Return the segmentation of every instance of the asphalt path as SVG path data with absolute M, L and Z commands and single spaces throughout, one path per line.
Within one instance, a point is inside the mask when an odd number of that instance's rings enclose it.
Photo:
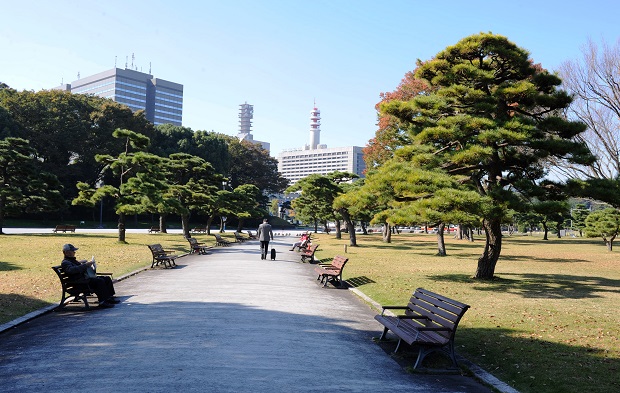
M 177 260 L 178 267 L 171 269 L 156 268 L 146 270 L 117 282 L 115 286 L 122 303 L 111 309 L 96 309 L 85 313 L 73 304 L 60 311 L 45 314 L 0 333 L 0 391 L 5 392 L 288 392 L 418 392 L 491 393 L 490 389 L 469 376 L 414 374 L 407 373 L 392 356 L 373 340 L 383 329 L 373 318 L 376 312 L 351 291 L 330 286 L 323 288 L 316 279 L 313 265 L 300 263 L 298 253 L 287 251 L 295 237 L 277 237 L 271 244 L 279 251 L 276 260 L 261 260 L 256 241 L 215 248 L 207 255 L 190 255 Z

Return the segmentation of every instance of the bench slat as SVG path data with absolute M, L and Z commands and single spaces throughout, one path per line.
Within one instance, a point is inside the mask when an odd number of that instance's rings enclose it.
M 458 367 L 454 350 L 454 337 L 459 321 L 470 306 L 444 296 L 426 290 L 419 287 L 413 294 L 403 316 L 396 316 L 381 314 L 374 318 L 385 327 L 380 339 L 383 339 L 388 331 L 392 331 L 400 340 L 395 351 L 399 348 L 401 340 L 410 345 L 416 344 L 421 347 L 414 369 L 418 368 L 427 354 L 437 350 L 443 350 L 447 352 L 452 360 L 454 366 Z M 401 308 L 397 306 L 386 306 L 383 310 Z

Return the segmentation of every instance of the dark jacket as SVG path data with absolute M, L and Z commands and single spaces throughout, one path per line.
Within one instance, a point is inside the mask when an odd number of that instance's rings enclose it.
M 75 257 L 65 257 L 62 262 L 61 266 L 64 272 L 68 275 L 70 280 L 74 281 L 86 278 L 85 273 L 88 267 L 86 264 L 80 264 Z

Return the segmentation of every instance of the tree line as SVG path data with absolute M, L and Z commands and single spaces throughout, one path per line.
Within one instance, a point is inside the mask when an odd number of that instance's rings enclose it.
M 218 132 L 197 130 L 168 124 L 156 126 L 149 122 L 142 111 L 133 112 L 127 107 L 108 99 L 59 91 L 17 91 L 0 82 L 0 233 L 5 217 L 30 217 L 62 220 L 92 214 L 95 205 L 105 199 L 119 217 L 119 240 L 124 240 L 125 220 L 127 216 L 148 213 L 159 214 L 161 229 L 165 231 L 166 216 L 180 215 L 184 233 L 189 236 L 189 218 L 192 213 L 204 216 L 209 227 L 214 218 L 220 216 L 236 217 L 240 227 L 246 219 L 262 217 L 266 212 L 268 195 L 283 191 L 289 182 L 277 172 L 277 161 L 259 146 Z
M 618 48 L 605 48 L 605 54 L 599 54 L 592 42 L 584 54 L 584 61 L 568 62 L 559 73 L 549 72 L 530 58 L 528 52 L 503 36 L 487 32 L 467 37 L 441 51 L 431 59 L 417 62 L 416 68 L 408 73 L 394 92 L 382 93 L 377 108 L 379 129 L 364 150 L 367 169 L 366 178 L 346 186 L 340 183 L 341 175 L 311 176 L 297 183 L 289 191 L 302 190 L 302 195 L 292 205 L 308 219 L 323 223 L 329 218 L 346 222 L 357 220 L 383 225 L 383 240 L 389 243 L 393 227 L 399 225 L 430 225 L 437 228 L 438 255 L 445 255 L 444 228 L 449 224 L 457 224 L 463 233 L 475 227 L 484 230 L 485 244 L 473 278 L 492 279 L 502 250 L 503 229 L 512 224 L 538 222 L 547 231 L 551 225 L 559 232 L 568 218 L 572 219 L 569 198 L 582 198 L 604 202 L 610 208 L 596 212 L 583 219 L 583 229 L 587 235 L 602 237 L 610 249 L 619 227 L 620 187 L 618 167 L 617 133 L 620 117 L 620 105 L 617 98 L 620 57 Z M 350 245 L 356 246 L 355 232 L 350 230 Z M 315 205 L 321 200 L 325 201 L 322 207 Z M 561 75 L 569 82 L 563 85 Z

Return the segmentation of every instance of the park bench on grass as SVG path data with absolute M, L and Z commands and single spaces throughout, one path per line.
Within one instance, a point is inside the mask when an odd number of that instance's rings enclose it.
M 189 240 L 188 241 L 190 245 L 191 250 L 190 253 L 194 253 L 196 252 L 199 254 L 207 254 L 207 251 L 213 247 L 208 246 L 204 243 L 200 243 L 194 238 L 190 237 L 185 239 Z
M 415 369 L 420 367 L 425 356 L 433 352 L 441 350 L 448 354 L 455 368 L 458 368 L 454 348 L 454 337 L 459 321 L 470 306 L 426 290 L 418 287 L 413 294 L 407 306 L 383 306 L 382 315 L 376 315 L 375 319 L 385 327 L 379 340 L 383 340 L 390 329 L 399 339 L 395 352 L 397 352 L 403 340 L 410 345 L 418 345 L 420 349 L 414 368 Z M 405 310 L 404 315 L 393 316 L 384 314 L 388 309 L 398 309 Z
M 301 260 L 302 262 L 306 262 L 308 258 L 310 262 L 314 262 L 314 255 L 319 245 L 318 244 L 314 244 L 309 247 L 309 248 L 305 249 L 300 252 Z
M 257 235 L 252 234 L 252 232 L 248 230 L 247 233 L 248 233 L 249 239 L 253 240 L 257 240 L 258 239 Z
M 156 233 L 160 232 L 160 227 L 158 226 L 153 226 L 147 231 L 150 233 Z
M 205 233 L 207 232 L 207 228 L 205 227 L 196 227 L 192 229 L 191 232 L 198 233 Z
M 56 225 L 52 232 L 56 233 L 61 231 L 64 233 L 68 232 L 67 231 L 71 232 L 75 232 L 76 228 L 76 226 L 74 225 Z
M 94 292 L 90 287 L 86 278 L 82 278 L 78 280 L 70 280 L 69 276 L 64 271 L 60 265 L 58 266 L 51 266 L 59 278 L 62 288 L 62 296 L 59 304 L 54 310 L 59 310 L 66 306 L 69 302 L 75 302 L 77 303 L 81 301 L 84 303 L 84 309 L 86 310 L 90 309 L 88 298 L 93 296 Z M 112 273 L 97 273 L 97 275 L 103 275 L 112 276 Z
M 174 254 L 174 251 L 166 250 L 159 244 L 148 245 L 148 247 L 151 250 L 153 258 L 151 268 L 157 265 L 162 264 L 165 268 L 172 267 L 176 266 L 175 260 L 179 256 Z
M 323 283 L 323 287 L 327 286 L 328 281 L 338 282 L 340 288 L 342 288 L 343 284 L 342 275 L 342 271 L 348 260 L 349 259 L 342 256 L 335 256 L 330 264 L 323 264 L 315 268 L 315 271 L 318 275 L 317 280 L 321 279 L 321 283 Z
M 246 238 L 241 235 L 242 234 L 238 232 L 234 232 L 234 234 L 236 242 L 245 242 L 245 241 L 250 239 L 248 238 Z
M 223 238 L 218 234 L 211 234 L 215 237 L 216 241 L 216 246 L 227 246 L 231 245 L 231 242 Z

